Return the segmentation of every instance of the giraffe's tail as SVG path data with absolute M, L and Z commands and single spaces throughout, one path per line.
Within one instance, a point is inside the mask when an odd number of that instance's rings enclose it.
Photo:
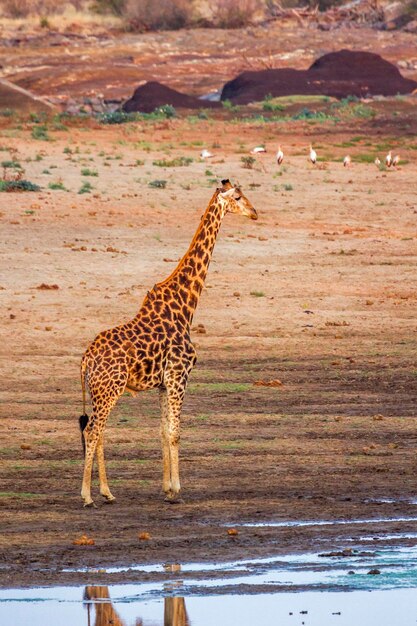
M 79 418 L 79 424 L 81 432 L 81 439 L 83 450 L 85 456 L 85 441 L 83 432 L 86 427 L 88 423 L 89 419 L 88 415 L 86 413 L 86 383 L 85 385 L 86 368 L 87 366 L 85 357 L 83 358 L 81 364 L 81 381 L 83 404 L 83 414 Z

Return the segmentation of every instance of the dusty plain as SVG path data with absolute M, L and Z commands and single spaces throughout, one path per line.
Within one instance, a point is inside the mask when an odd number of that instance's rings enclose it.
M 42 186 L 39 192 L 1 194 L 1 403 L 0 582 L 2 586 L 91 582 L 91 574 L 62 570 L 87 567 L 97 570 L 119 565 L 234 559 L 297 551 L 345 548 L 353 527 L 243 527 L 244 522 L 416 517 L 417 477 L 416 370 L 416 299 L 417 207 L 416 194 L 417 122 L 415 98 L 395 98 L 365 105 L 351 102 L 340 114 L 329 103 L 289 105 L 288 111 L 326 106 L 326 119 L 267 121 L 255 118 L 256 110 L 227 111 L 204 120 L 183 111 L 178 119 L 139 121 L 111 127 L 88 119 L 38 121 L 0 118 L 0 148 L 4 159 L 14 158 L 25 167 L 25 178 Z M 112 505 L 103 503 L 94 487 L 97 509 L 84 509 L 79 495 L 83 462 L 77 419 L 82 410 L 79 376 L 80 355 L 97 333 L 134 316 L 148 288 L 168 275 L 186 250 L 218 179 L 226 177 L 239 183 L 260 214 L 258 223 L 230 215 L 224 220 L 192 329 L 199 360 L 191 377 L 182 416 L 181 471 L 184 503 L 173 507 L 162 502 L 158 392 L 123 397 L 113 411 L 106 432 L 106 454 L 110 485 L 117 499 Z M 390 147 L 402 157 L 397 170 L 378 169 L 372 161 L 377 154 L 382 158 Z M 136 579 L 140 574 L 95 572 L 94 584 Z M 241 158 L 259 143 L 267 148 L 250 169 L 244 168 Z M 190 157 L 187 167 L 162 167 L 153 161 Z M 309 141 L 313 142 L 321 160 L 314 168 L 307 159 Z M 385 530 L 416 530 L 417 520 L 399 525 L 393 521 Z M 280 171 L 273 158 L 279 142 L 287 155 Z M 72 542 L 83 533 L 94 539 L 95 546 L 75 546 Z M 202 147 L 215 153 L 209 162 L 198 158 Z M 341 160 L 348 151 L 354 162 L 344 169 Z M 283 384 L 269 387 L 254 384 L 278 379 Z M 166 180 L 165 189 L 148 186 L 154 180 Z M 366 533 L 379 533 L 379 526 L 367 523 Z M 33 129 L 46 125 L 47 141 Z M 92 185 L 91 193 L 77 193 L 87 181 Z M 356 106 L 368 106 L 375 112 L 371 117 Z M 238 535 L 228 536 L 228 525 L 238 528 Z M 142 531 L 150 534 L 148 541 L 137 538 Z

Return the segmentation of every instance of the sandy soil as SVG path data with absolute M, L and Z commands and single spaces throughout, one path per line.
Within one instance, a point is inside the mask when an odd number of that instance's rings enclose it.
M 4 160 L 12 156 L 24 165 L 27 178 L 43 186 L 41 193 L 1 194 L 1 303 L 3 313 L 1 359 L 1 585 L 44 584 L 87 581 L 88 575 L 61 572 L 68 567 L 235 558 L 340 545 L 353 528 L 242 528 L 236 537 L 228 536 L 225 525 L 267 520 L 330 519 L 413 516 L 416 510 L 409 500 L 416 496 L 416 385 L 415 268 L 417 248 L 415 180 L 417 143 L 407 134 L 416 122 L 406 103 L 393 100 L 380 121 L 353 119 L 349 124 L 289 122 L 285 124 L 185 119 L 107 127 L 83 121 L 65 131 L 48 127 L 52 141 L 38 141 L 31 136 L 33 124 L 2 120 L 0 143 Z M 194 323 L 205 326 L 206 333 L 192 332 L 200 359 L 191 379 L 183 411 L 181 464 L 184 504 L 173 507 L 162 503 L 157 393 L 123 397 L 112 414 L 105 435 L 110 486 L 117 499 L 113 506 L 102 503 L 94 486 L 98 509 L 83 509 L 80 497 L 82 458 L 77 418 L 82 409 L 78 367 L 83 350 L 96 333 L 133 316 L 148 288 L 169 274 L 185 251 L 219 176 L 238 181 L 259 212 L 259 222 L 226 216 Z M 371 163 L 354 162 L 347 170 L 339 162 L 348 149 L 354 160 L 365 154 L 384 154 L 388 146 L 400 151 L 404 164 L 395 171 L 380 171 Z M 269 148 L 250 171 L 242 167 L 241 157 L 262 141 Z M 162 168 L 152 164 L 155 159 L 192 156 L 189 167 Z M 309 140 L 326 160 L 314 167 L 306 161 Z M 287 155 L 280 172 L 273 160 L 278 138 Z M 95 539 L 95 546 L 72 545 L 83 532 Z M 96 583 L 127 579 L 125 574 L 100 574 Z M 210 163 L 199 160 L 201 147 L 209 147 L 216 155 Z M 255 386 L 255 381 L 280 379 L 279 387 Z M 92 193 L 77 194 L 84 180 L 92 183 Z M 165 189 L 148 187 L 155 178 L 168 181 Z M 48 189 L 50 183 L 61 183 L 68 191 Z M 139 532 L 150 532 L 151 540 L 139 541 Z M 380 498 L 393 498 L 394 503 L 379 503 Z M 86 168 L 99 175 L 82 175 Z M 367 532 L 378 532 L 368 523 Z

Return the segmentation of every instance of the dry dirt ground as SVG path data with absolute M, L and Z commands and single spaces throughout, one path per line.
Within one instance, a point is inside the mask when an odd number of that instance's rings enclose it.
M 399 67 L 405 77 L 417 80 L 417 57 L 414 34 L 398 31 L 380 31 L 369 28 L 339 28 L 329 33 L 318 29 L 314 26 L 302 28 L 294 22 L 272 22 L 239 30 L 195 29 L 169 32 L 137 34 L 111 32 L 103 28 L 91 29 L 75 24 L 59 28 L 59 18 L 51 18 L 51 30 L 36 28 L 21 31 L 0 24 L 0 75 L 37 94 L 64 101 L 69 97 L 95 96 L 100 94 L 106 98 L 129 98 L 140 83 L 149 80 L 157 80 L 183 92 L 198 96 L 218 89 L 242 71 L 278 67 L 308 68 L 315 59 L 326 53 L 346 48 L 377 53 L 394 64 L 400 63 Z
M 138 562 L 170 562 L 247 557 L 341 545 L 352 528 L 241 528 L 238 535 L 230 538 L 225 525 L 246 522 L 415 516 L 417 432 L 415 414 L 416 384 L 416 274 L 417 234 L 415 106 L 394 98 L 379 121 L 352 117 L 343 123 L 265 122 L 183 118 L 166 121 L 142 121 L 115 127 L 82 120 L 63 128 L 47 124 L 48 142 L 32 136 L 36 124 L 5 118 L 1 121 L 0 148 L 4 159 L 15 158 L 26 168 L 25 178 L 42 185 L 42 192 L 1 195 L 1 265 L 0 296 L 3 321 L 1 344 L 1 585 L 48 584 L 91 580 L 89 574 L 61 572 L 66 568 L 110 566 Z M 134 316 L 149 286 L 166 277 L 186 250 L 219 176 L 238 181 L 259 212 L 258 223 L 230 215 L 225 218 L 195 320 L 206 332 L 192 332 L 199 356 L 185 400 L 182 422 L 181 469 L 184 503 L 173 507 L 162 502 L 157 392 L 123 397 L 113 411 L 105 435 L 110 486 L 117 499 L 112 506 L 102 503 L 94 485 L 98 509 L 83 509 L 80 495 L 82 464 L 78 417 L 82 410 L 79 371 L 81 353 L 98 332 Z M 381 171 L 361 158 L 384 153 L 391 146 L 400 152 L 404 163 L 396 170 Z M 241 157 L 262 142 L 269 152 L 258 157 L 252 170 L 242 167 Z M 187 167 L 161 167 L 152 162 L 182 156 L 194 159 Z M 324 160 L 314 167 L 306 159 L 310 139 Z M 278 139 L 287 153 L 280 171 L 273 159 Z M 95 584 L 127 579 L 125 574 L 96 574 Z M 95 540 L 95 546 L 72 545 L 83 532 Z M 209 163 L 198 158 L 203 146 L 216 153 Z M 355 162 L 344 170 L 340 160 L 348 150 Z M 256 381 L 281 380 L 278 387 L 255 386 Z M 148 186 L 153 180 L 167 180 L 165 189 Z M 91 193 L 77 193 L 86 181 L 92 184 Z M 137 539 L 140 532 L 151 533 L 148 541 Z M 415 529 L 417 522 L 409 522 L 400 530 Z M 368 523 L 367 533 L 379 531 Z

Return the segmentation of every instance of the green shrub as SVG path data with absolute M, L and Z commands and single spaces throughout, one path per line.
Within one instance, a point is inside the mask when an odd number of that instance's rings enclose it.
M 148 186 L 154 188 L 158 188 L 162 189 L 166 188 L 167 182 L 166 180 L 161 180 L 155 179 L 157 180 L 150 181 L 148 184 Z
M 6 170 L 6 169 L 21 170 L 23 169 L 20 163 L 16 161 L 11 160 L 1 161 L 1 167 Z
M 25 180 L 18 180 L 12 181 L 0 180 L 0 192 L 12 192 L 39 191 L 41 188 L 37 185 L 29 181 Z
M 82 185 L 78 192 L 78 194 L 80 194 L 91 193 L 91 192 L 93 188 L 90 182 L 86 181 L 82 183 Z
M 32 138 L 39 140 L 48 141 L 52 140 L 51 139 L 48 133 L 46 125 L 41 125 L 37 126 L 34 126 L 32 130 Z
M 160 167 L 178 167 L 189 166 L 193 161 L 193 159 L 189 157 L 185 157 L 181 156 L 170 160 L 162 159 L 153 161 L 153 165 Z
M 177 116 L 177 112 L 173 106 L 169 104 L 166 104 L 159 107 L 158 107 L 154 110 L 154 114 L 158 114 L 157 115 L 168 119 L 173 118 Z
M 245 156 L 241 157 L 242 166 L 246 169 L 253 169 L 253 167 L 256 162 L 256 158 L 255 158 L 252 156 Z
M 264 99 L 262 103 L 262 109 L 267 112 L 284 111 L 286 107 L 282 104 L 273 102 L 274 98 L 271 94 L 268 94 Z
M 111 112 L 107 112 L 99 115 L 98 118 L 101 124 L 123 124 L 129 122 L 136 121 L 138 117 L 136 113 L 128 113 L 124 111 L 115 111 Z
M 0 110 L 0 115 L 3 117 L 13 117 L 15 113 L 16 112 L 12 109 L 7 108 L 5 109 Z
M 62 181 L 58 181 L 56 182 L 52 182 L 48 184 L 48 188 L 52 190 L 60 190 L 67 191 Z

